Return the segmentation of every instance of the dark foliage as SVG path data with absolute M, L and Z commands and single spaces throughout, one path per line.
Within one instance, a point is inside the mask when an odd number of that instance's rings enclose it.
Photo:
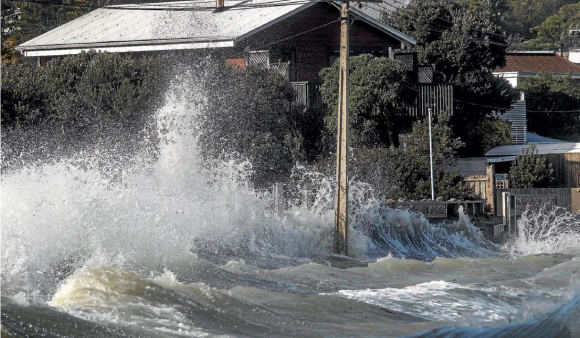
M 407 78 L 407 73 L 402 63 L 391 59 L 375 57 L 370 54 L 350 58 L 350 78 L 349 123 L 350 144 L 355 147 L 380 147 L 399 146 L 398 138 L 400 125 L 398 115 L 404 111 L 405 104 L 412 102 L 415 94 Z M 337 126 L 339 64 L 335 63 L 332 67 L 323 69 L 321 75 L 324 81 L 321 90 L 322 98 L 326 107 L 326 127 L 330 135 L 335 135 Z M 335 142 L 335 137 L 328 142 Z
M 507 37 L 504 31 L 494 23 L 488 10 L 478 10 L 471 7 L 469 2 L 461 0 L 446 1 L 432 0 L 412 1 L 406 10 L 393 17 L 394 22 L 397 27 L 417 40 L 418 44 L 415 49 L 418 53 L 419 63 L 435 65 L 436 72 L 436 81 L 454 85 L 455 110 L 451 121 L 454 133 L 465 142 L 465 147 L 460 150 L 461 156 L 475 156 L 482 155 L 480 142 L 484 135 L 493 130 L 484 130 L 476 127 L 486 123 L 495 111 L 510 108 L 518 93 L 505 81 L 492 75 L 493 69 L 505 65 L 505 53 L 507 46 Z
M 209 159 L 220 159 L 235 154 L 251 162 L 254 170 L 254 181 L 257 187 L 264 187 L 288 178 L 291 170 L 297 162 L 308 162 L 318 155 L 317 149 L 322 127 L 322 117 L 319 112 L 292 105 L 294 92 L 289 82 L 276 73 L 256 68 L 239 69 L 217 60 L 207 67 L 208 73 L 201 83 L 206 100 L 202 107 L 199 119 L 200 141 L 202 155 Z
M 429 139 L 428 121 L 418 121 L 414 126 L 412 133 L 407 135 L 403 138 L 404 146 L 390 150 L 390 156 L 389 167 L 390 175 L 397 188 L 398 196 L 414 200 L 431 199 L 430 176 Z M 464 184 L 463 179 L 458 170 L 450 170 L 456 163 L 457 150 L 462 146 L 462 142 L 454 137 L 447 118 L 443 117 L 438 122 L 433 124 L 432 132 L 433 136 L 433 162 L 435 189 L 435 195 L 444 199 L 456 198 L 461 199 L 469 199 L 474 193 Z
M 570 76 L 557 77 L 545 72 L 540 74 L 538 78 L 526 78 L 517 89 L 524 90 L 528 112 L 527 119 L 529 130 L 548 137 L 576 142 L 580 142 L 580 113 L 572 111 L 580 111 L 580 89 L 573 84 Z M 550 111 L 558 111 L 551 114 Z
M 2 140 L 4 144 L 2 159 L 5 167 L 35 159 L 70 156 L 91 148 L 96 149 L 101 146 L 106 153 L 120 147 L 125 150 L 115 153 L 120 157 L 130 157 L 134 151 L 155 147 L 155 123 L 153 114 L 164 100 L 163 82 L 167 79 L 155 60 L 146 58 L 133 59 L 115 54 L 100 54 L 92 52 L 53 60 L 47 63 L 43 69 L 34 64 L 2 65 Z

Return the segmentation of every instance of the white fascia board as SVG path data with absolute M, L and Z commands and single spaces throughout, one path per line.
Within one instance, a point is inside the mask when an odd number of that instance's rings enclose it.
M 503 78 L 507 78 L 518 77 L 520 74 L 520 72 L 493 72 L 493 75 L 498 76 Z
M 498 76 L 503 78 L 526 77 L 536 77 L 540 74 L 536 72 L 493 72 L 493 75 Z M 549 73 L 553 76 L 560 77 L 568 75 L 568 73 Z M 580 78 L 580 73 L 572 73 L 570 74 L 572 78 Z
M 58 56 L 71 55 L 78 54 L 92 50 L 99 52 L 123 53 L 157 51 L 184 50 L 194 49 L 221 48 L 234 47 L 235 45 L 234 40 L 229 41 L 209 42 L 195 42 L 189 43 L 169 44 L 147 45 L 123 46 L 113 46 L 93 47 L 58 49 L 32 50 L 27 50 L 23 51 L 25 57 Z

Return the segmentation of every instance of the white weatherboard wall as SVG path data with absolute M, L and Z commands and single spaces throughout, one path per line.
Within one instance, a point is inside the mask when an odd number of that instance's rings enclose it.
M 518 86 L 520 82 L 520 73 L 518 72 L 494 72 L 493 74 L 498 77 L 504 79 L 510 83 L 514 88 Z
M 511 125 L 510 129 L 512 138 L 512 144 L 523 144 L 527 143 L 527 139 L 526 102 L 525 100 L 518 100 L 514 105 L 512 109 L 503 114 L 498 114 L 499 119 L 506 121 L 511 122 Z
M 569 49 L 569 61 L 578 64 L 580 64 L 580 48 Z

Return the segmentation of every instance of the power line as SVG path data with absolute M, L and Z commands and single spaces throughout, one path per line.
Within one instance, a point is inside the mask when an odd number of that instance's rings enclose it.
M 570 110 L 552 111 L 540 111 L 530 110 L 526 110 L 526 112 L 535 113 L 580 113 L 580 110 Z
M 465 104 L 487 108 L 492 109 L 499 111 L 502 109 L 508 109 L 506 108 L 502 108 L 498 106 L 496 106 L 484 105 L 466 101 L 455 99 L 453 99 L 453 101 Z M 573 110 L 551 111 L 544 111 L 526 110 L 526 112 L 535 113 L 580 113 L 580 110 Z M 433 98 L 445 98 L 444 96 L 436 95 L 428 95 L 428 97 Z M 403 85 L 402 84 L 403 87 L 419 92 L 419 89 Z
M 340 19 L 338 19 L 327 23 L 297 34 L 291 36 L 286 38 L 275 41 L 259 47 L 257 48 L 261 48 L 269 46 L 280 42 L 285 41 L 304 34 L 314 31 L 332 24 L 340 21 Z
M 20 0 L 20 2 L 55 6 L 96 9 L 100 8 L 114 10 L 134 10 L 157 11 L 184 11 L 188 12 L 201 11 L 215 11 L 215 6 L 168 6 L 163 4 L 173 2 L 166 2 L 151 4 L 142 4 L 138 7 L 133 5 L 96 6 L 80 4 L 66 4 L 52 1 L 30 0 Z M 316 1 L 306 0 L 273 0 L 265 3 L 259 3 L 253 4 L 245 2 L 225 8 L 229 11 L 257 8 L 276 7 L 308 4 Z M 390 15 L 395 14 L 395 10 L 390 10 L 384 7 L 374 8 L 367 5 L 367 7 L 371 8 L 382 14 Z M 441 33 L 447 32 L 453 35 L 452 31 L 435 27 L 429 24 L 428 27 L 433 31 Z M 504 37 L 503 35 L 477 29 L 472 30 L 482 32 L 482 33 Z M 488 43 L 505 47 L 510 45 L 488 40 Z M 400 9 L 387 2 L 382 2 L 382 4 L 390 6 L 398 11 Z M 213 3 L 213 1 L 204 0 L 200 0 L 193 3 Z M 332 0 L 323 0 L 315 2 L 323 2 L 332 3 Z M 453 24 L 449 19 L 439 18 L 440 19 Z M 405 4 L 395 1 L 403 6 L 407 6 Z
M 395 15 L 399 14 L 401 9 L 402 8 L 406 8 L 408 5 L 395 0 L 390 0 L 401 5 L 401 8 L 399 8 L 398 8 L 386 1 L 381 3 L 391 7 L 394 9 L 390 9 L 380 6 L 379 7 L 379 3 L 367 3 L 366 6 L 370 8 L 383 14 L 389 15 Z M 472 29 L 486 34 L 494 35 L 500 37 L 506 37 L 504 35 L 490 31 L 487 31 L 479 29 Z M 437 17 L 437 19 L 447 22 L 454 25 L 454 22 L 445 18 L 441 17 Z M 375 8 L 370 4 L 377 5 L 378 8 Z M 441 26 L 446 30 L 447 30 L 447 27 Z M 383 9 L 389 12 L 381 11 Z

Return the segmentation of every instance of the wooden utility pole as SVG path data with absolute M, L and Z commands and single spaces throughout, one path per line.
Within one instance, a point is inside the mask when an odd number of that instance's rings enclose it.
M 349 82 L 349 32 L 350 28 L 349 13 L 350 9 L 349 5 L 349 1 L 341 1 L 340 7 L 333 3 L 330 3 L 340 10 L 340 23 L 341 27 L 340 38 L 340 61 L 339 88 L 338 116 L 337 121 L 337 156 L 336 179 L 335 210 L 335 251 L 337 254 L 348 255 L 348 176 L 347 172 L 348 150 L 348 124 Z M 360 0 L 356 3 L 373 2 L 381 2 L 384 0 Z
M 335 249 L 337 254 L 348 255 L 348 177 L 347 173 L 348 151 L 348 113 L 349 91 L 349 20 L 348 15 L 349 5 L 348 1 L 342 1 L 340 8 L 340 20 L 341 24 L 340 41 L 340 63 L 338 117 L 337 122 L 338 127 L 337 134 L 337 155 L 336 178 L 335 211 Z

